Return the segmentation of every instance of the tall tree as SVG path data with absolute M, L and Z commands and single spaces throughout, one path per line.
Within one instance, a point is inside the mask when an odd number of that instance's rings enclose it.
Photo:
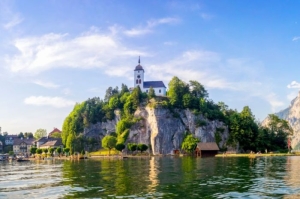
M 184 139 L 182 143 L 181 149 L 183 149 L 183 150 L 188 152 L 191 153 L 196 149 L 197 144 L 200 140 L 199 139 L 194 137 L 192 134 L 188 134 Z
M 184 82 L 177 77 L 173 77 L 171 81 L 169 83 L 169 88 L 168 95 L 170 100 L 170 104 L 175 107 L 180 108 L 184 107 L 183 106 L 183 102 L 182 104 L 183 98 L 183 96 L 188 93 L 189 93 L 189 85 Z
M 102 147 L 107 148 L 109 151 L 109 156 L 110 154 L 111 149 L 115 148 L 117 141 L 116 137 L 108 135 L 106 136 L 102 139 Z
M 37 130 L 34 135 L 35 138 L 38 139 L 42 137 L 46 137 L 47 136 L 47 132 L 46 129 L 37 129 Z
M 152 86 L 149 88 L 148 97 L 149 99 L 153 98 L 157 95 L 155 95 L 155 91 Z
M 191 93 L 194 97 L 199 98 L 208 98 L 208 93 L 202 84 L 196 81 L 191 80 L 189 83 Z

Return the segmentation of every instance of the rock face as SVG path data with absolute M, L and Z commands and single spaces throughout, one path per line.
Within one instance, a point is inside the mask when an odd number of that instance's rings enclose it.
M 180 150 L 181 144 L 184 139 L 186 133 L 189 132 L 202 141 L 200 142 L 215 142 L 215 133 L 218 129 L 221 139 L 219 143 L 218 143 L 220 147 L 224 147 L 229 135 L 228 133 L 228 129 L 222 122 L 216 121 L 209 121 L 201 115 L 196 115 L 189 110 L 176 110 L 173 112 L 164 108 L 152 108 L 148 106 L 146 107 L 141 107 L 135 112 L 134 116 L 141 119 L 137 123 L 132 126 L 126 143 L 143 143 L 151 146 L 152 153 L 155 155 L 164 154 L 172 154 L 174 150 Z M 120 118 L 117 116 L 115 120 L 96 124 L 89 127 L 84 130 L 85 136 L 101 139 L 107 134 L 111 132 L 115 132 L 115 128 L 116 124 Z
M 291 144 L 293 149 L 295 149 L 295 148 L 299 150 L 300 148 L 299 144 L 300 142 L 300 92 L 299 92 L 297 97 L 293 100 L 291 102 L 290 106 L 287 108 L 277 113 L 275 113 L 279 118 L 287 120 L 293 129 L 294 131 L 294 135 L 293 135 Z

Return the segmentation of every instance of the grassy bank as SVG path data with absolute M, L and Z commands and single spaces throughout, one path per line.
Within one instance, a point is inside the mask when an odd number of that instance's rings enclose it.
M 107 149 L 101 149 L 101 150 L 93 152 L 90 152 L 89 155 L 92 156 L 108 156 L 109 154 L 109 150 Z M 110 151 L 110 155 L 119 155 L 122 154 L 118 151 L 114 149 L 113 149 Z
M 280 156 L 300 156 L 300 154 L 290 153 L 270 153 L 266 154 L 219 154 L 214 157 L 247 157 L 251 158 L 256 157 L 263 157 Z

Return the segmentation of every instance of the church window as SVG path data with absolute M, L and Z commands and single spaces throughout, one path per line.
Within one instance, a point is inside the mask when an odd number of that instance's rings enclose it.
M 141 79 L 139 79 L 139 84 L 141 84 Z
M 138 75 L 137 78 L 140 78 L 140 75 Z
M 159 89 L 159 93 L 161 93 L 161 89 Z
M 146 90 L 146 93 L 148 93 L 148 90 Z
M 138 84 L 138 78 L 136 81 L 136 84 Z

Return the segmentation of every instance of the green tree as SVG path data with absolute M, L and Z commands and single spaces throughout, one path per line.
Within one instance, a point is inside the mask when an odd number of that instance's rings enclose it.
M 127 85 L 126 85 L 122 83 L 121 88 L 120 94 L 122 97 L 125 93 L 129 93 L 129 89 L 128 89 Z
M 113 110 L 117 109 L 118 107 L 119 109 L 120 103 L 119 98 L 116 96 L 114 96 L 110 98 L 109 103 L 109 108 Z
M 142 153 L 142 152 L 147 150 L 148 148 L 149 147 L 145 144 L 138 144 L 137 146 L 138 150 Z
M 138 107 L 141 101 L 142 95 L 142 94 L 141 90 L 139 86 L 138 86 L 134 88 L 131 94 L 132 100 L 133 109 L 136 110 Z
M 103 147 L 109 150 L 109 156 L 110 154 L 111 149 L 113 149 L 116 145 L 117 141 L 116 137 L 108 135 L 106 135 L 102 140 L 102 147 Z
M 65 148 L 63 150 L 65 154 L 66 152 L 67 156 L 70 151 L 70 148 Z
M 9 156 L 13 156 L 14 154 L 14 152 L 13 151 L 9 151 L 8 155 L 9 153 Z
M 35 138 L 38 139 L 44 137 L 48 136 L 47 135 L 47 133 L 46 129 L 37 129 L 37 130 L 34 135 Z
M 188 153 L 192 153 L 196 148 L 198 142 L 200 142 L 200 140 L 199 139 L 194 137 L 192 134 L 188 134 L 184 139 L 182 143 L 181 149 L 188 152 Z
M 32 154 L 36 154 L 37 148 L 35 147 L 31 147 L 30 150 L 31 155 Z
M 18 135 L 18 138 L 24 138 L 24 135 L 21 131 Z
M 173 77 L 171 81 L 169 83 L 169 88 L 168 95 L 170 100 L 170 104 L 174 107 L 179 108 L 183 108 L 183 102 L 182 104 L 183 98 L 183 96 L 188 93 L 189 93 L 189 85 L 188 85 L 177 77 Z
M 155 91 L 152 86 L 149 88 L 148 97 L 150 99 L 157 97 L 156 96 Z
M 117 143 L 115 147 L 116 149 L 117 150 L 121 152 L 122 152 L 123 149 L 125 149 L 125 145 L 122 143 Z
M 42 154 L 43 150 L 41 149 L 37 149 L 36 152 L 38 154 Z
M 49 148 L 50 155 L 51 153 L 52 155 L 55 150 L 55 148 Z
M 44 149 L 43 150 L 44 153 L 48 153 L 49 150 L 46 148 Z
M 202 84 L 196 81 L 191 80 L 189 83 L 190 88 L 191 92 L 192 95 L 197 98 L 208 98 L 208 93 Z
M 51 134 L 50 137 L 55 138 L 61 138 L 61 135 L 63 135 L 59 132 L 55 132 Z
M 62 151 L 61 147 L 57 147 L 59 148 L 56 148 L 56 153 L 57 151 L 58 155 L 60 155 Z
M 135 143 L 128 143 L 127 146 L 128 150 L 132 151 L 133 152 L 137 150 L 137 144 Z

